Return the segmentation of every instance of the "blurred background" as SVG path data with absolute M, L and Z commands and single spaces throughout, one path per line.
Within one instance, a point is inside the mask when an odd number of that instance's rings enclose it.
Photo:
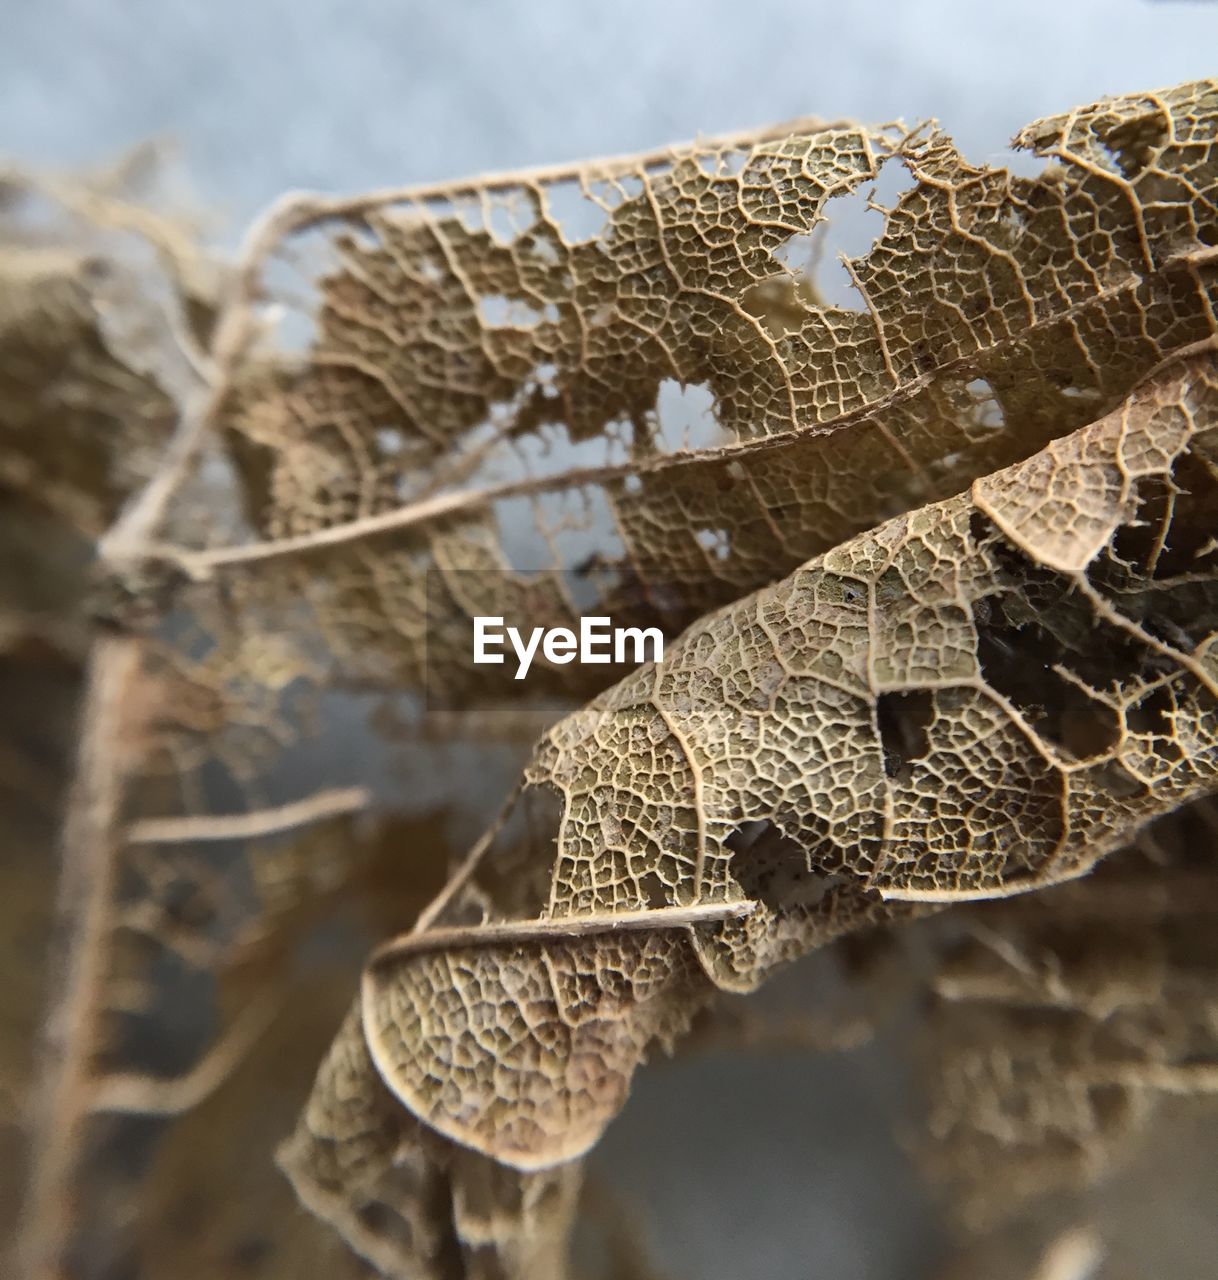
M 216 238 L 230 244 L 259 209 L 288 187 L 346 191 L 620 152 L 797 116 L 941 119 L 970 160 L 1001 163 L 1010 134 L 1034 118 L 1107 95 L 1162 86 L 1218 71 L 1218 4 L 1141 0 L 1024 0 L 1019 5 L 754 0 L 744 3 L 523 0 L 380 0 L 38 0 L 0 0 L 0 156 L 43 170 L 96 166 L 151 136 L 174 143 L 198 205 L 213 215 Z M 898 1060 L 883 1044 L 814 1059 L 802 1053 L 703 1054 L 647 1070 L 594 1162 L 593 1173 L 618 1188 L 667 1274 L 697 1280 L 816 1275 L 841 1280 L 900 1280 L 935 1274 L 944 1245 L 901 1142 L 907 1084 Z M 1218 1193 L 1203 1171 L 1185 1203 L 1162 1169 L 1128 1179 L 1145 1213 L 1165 1204 L 1202 1224 Z M 1175 1278 L 1213 1274 L 1194 1240 L 1169 1259 Z M 800 968 L 787 988 L 812 982 L 815 969 Z
M 1014 6 L 947 0 L 917 2 L 785 0 L 565 3 L 561 0 L 213 0 L 205 5 L 163 0 L 3 0 L 0 45 L 0 148 L 10 157 L 53 166 L 88 166 L 155 134 L 178 142 L 201 197 L 237 227 L 287 187 L 350 190 L 615 153 L 808 114 L 880 121 L 938 116 L 973 160 L 991 158 L 1026 121 L 1110 94 L 1153 88 L 1213 73 L 1218 45 L 1218 5 L 1200 0 L 1029 0 Z

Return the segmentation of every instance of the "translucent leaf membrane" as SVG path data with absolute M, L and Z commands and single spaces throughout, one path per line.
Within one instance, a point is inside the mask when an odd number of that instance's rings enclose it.
M 477 697 L 476 672 L 447 653 L 474 614 L 530 616 L 558 625 L 585 611 L 681 626 L 889 516 L 962 491 L 974 477 L 1015 461 L 1109 410 L 1169 351 L 1214 332 L 1218 224 L 1217 89 L 1206 81 L 1159 94 L 1115 99 L 1031 126 L 1015 140 L 1046 160 L 1036 177 L 970 164 L 940 130 L 819 126 L 544 174 L 300 208 L 262 274 L 273 298 L 290 259 L 318 300 L 304 349 L 247 362 L 231 385 L 221 418 L 242 481 L 253 539 L 180 557 L 193 572 L 253 577 L 263 598 L 295 610 L 306 604 L 338 670 L 416 686 L 427 672 L 452 698 Z M 872 248 L 849 263 L 853 306 L 825 303 L 790 246 L 816 240 L 849 193 L 862 195 L 902 174 Z M 583 692 L 609 678 L 602 668 L 548 667 L 551 682 Z

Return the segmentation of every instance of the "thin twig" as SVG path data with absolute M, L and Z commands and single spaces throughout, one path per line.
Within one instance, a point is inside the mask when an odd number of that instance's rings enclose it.
M 323 790 L 303 799 L 275 807 L 235 814 L 184 816 L 142 819 L 129 825 L 126 832 L 126 843 L 137 844 L 238 840 L 276 834 L 301 826 L 361 810 L 367 806 L 371 795 L 365 787 Z
M 586 914 L 433 929 L 400 935 L 377 948 L 370 959 L 369 969 L 386 960 L 433 950 L 545 941 L 637 930 L 674 928 L 708 924 L 748 916 L 758 907 L 754 900 L 734 900 L 725 902 L 707 902 L 630 912 Z
M 179 1115 L 201 1104 L 220 1087 L 270 1025 L 279 1008 L 279 992 L 267 991 L 244 1008 L 228 1029 L 190 1070 L 179 1076 L 161 1078 L 141 1073 L 114 1073 L 101 1078 L 91 1091 L 90 1111 L 96 1113 L 122 1113 L 155 1116 Z
M 139 641 L 104 636 L 95 643 L 89 661 L 76 775 L 69 796 L 62 841 L 62 866 L 57 905 L 57 955 L 52 967 L 53 1001 L 43 1034 L 44 1092 L 36 1119 L 27 1201 L 22 1222 L 21 1252 L 27 1276 L 50 1279 L 62 1277 L 62 1252 L 68 1240 L 70 1215 L 69 1186 L 74 1172 L 81 1126 L 87 1113 L 88 1081 L 100 1014 L 99 992 L 105 977 L 107 910 L 116 874 L 116 824 L 127 767 L 119 728 L 130 700 L 126 693 L 138 674 L 141 658 Z

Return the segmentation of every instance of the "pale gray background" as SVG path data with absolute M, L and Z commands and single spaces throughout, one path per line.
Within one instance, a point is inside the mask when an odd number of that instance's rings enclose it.
M 98 163 L 152 133 L 177 139 L 201 202 L 225 210 L 228 237 L 264 203 L 288 186 L 355 189 L 632 149 L 802 114 L 879 120 L 938 115 L 975 159 L 997 158 L 1011 132 L 1031 118 L 1110 93 L 1150 88 L 1218 72 L 1218 4 L 1123 0 L 815 2 L 674 0 L 532 0 L 528 3 L 293 0 L 0 0 L 0 156 L 54 167 Z M 905 1094 L 900 1074 L 883 1052 L 872 1050 L 839 1059 L 708 1057 L 646 1071 L 624 1118 L 610 1133 L 596 1167 L 639 1202 L 648 1233 L 679 1280 L 822 1276 L 823 1280 L 916 1280 L 933 1274 L 940 1245 L 928 1208 L 891 1130 Z
M 202 196 L 243 220 L 287 186 L 351 189 L 620 151 L 809 113 L 880 120 L 938 115 L 973 156 L 982 157 L 1000 148 L 1022 122 L 1105 94 L 1154 87 L 1218 71 L 1218 4 L 1143 0 L 1026 0 L 1011 4 L 955 0 L 727 0 L 526 0 L 194 0 L 0 0 L 0 152 L 55 165 L 93 162 L 155 132 L 180 140 Z

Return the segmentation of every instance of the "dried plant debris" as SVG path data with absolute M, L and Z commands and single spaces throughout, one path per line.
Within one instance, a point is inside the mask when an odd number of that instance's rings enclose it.
M 674 631 L 891 515 L 949 495 L 1107 412 L 1170 351 L 1213 333 L 1217 279 L 1218 162 L 1213 154 L 1218 90 L 1200 83 L 1163 94 L 1116 100 L 1029 127 L 1015 142 L 1045 158 L 1038 177 L 970 165 L 941 131 L 818 126 L 547 174 L 299 208 L 285 223 L 258 278 L 275 299 L 286 254 L 320 253 L 327 264 L 306 351 L 287 358 L 261 354 L 235 371 L 220 420 L 243 480 L 251 536 L 239 545 L 182 550 L 179 560 L 194 573 L 256 580 L 259 596 L 309 613 L 338 669 L 397 684 L 430 681 L 468 699 L 471 670 L 446 651 L 444 636 L 467 636 L 470 615 L 524 614 L 557 624 L 579 611 L 658 620 Z M 852 308 L 825 304 L 797 263 L 841 204 L 895 174 L 902 178 L 872 250 L 847 265 L 856 286 Z M 550 667 L 558 684 L 603 681 L 603 670 Z M 1142 140 L 1132 160 L 1123 148 L 1132 131 Z
M 111 526 L 125 503 L 151 479 L 165 453 L 183 400 L 198 382 L 196 339 L 185 337 L 174 319 L 187 300 L 200 317 L 213 307 L 219 269 L 178 218 L 142 202 L 153 198 L 159 166 L 142 150 L 105 173 L 70 179 L 53 179 L 21 170 L 0 173 L 0 514 L 0 650 L 29 645 L 54 648 L 80 662 L 87 647 L 86 614 L 97 609 L 89 570 L 96 540 Z
M 97 553 L 102 584 L 63 853 L 65 938 L 23 1243 L 33 1275 L 159 1273 L 176 1240 L 190 1241 L 180 1275 L 295 1274 L 325 1256 L 329 1274 L 502 1279 L 565 1276 L 585 1154 L 623 1104 L 639 1063 L 676 1043 L 699 1014 L 815 948 L 984 898 L 1030 913 L 1011 946 L 1038 954 L 1059 944 L 1035 905 L 1091 893 L 1090 870 L 1157 818 L 1216 789 L 1218 708 L 1218 84 L 1202 82 L 1099 103 L 1028 127 L 1015 141 L 1044 162 L 1030 177 L 968 163 L 939 128 L 803 123 L 638 157 L 347 199 L 293 198 L 272 208 L 212 293 L 179 234 L 95 195 L 85 205 L 155 244 L 161 339 L 143 353 L 122 298 L 91 271 L 24 241 L 1 258 L 0 378 L 12 383 L 0 484 Z M 562 626 L 584 613 L 661 626 L 675 639 L 660 667 L 540 666 L 528 690 L 571 699 L 526 760 L 511 798 L 463 860 L 447 865 L 452 823 L 414 770 L 384 767 L 389 723 L 428 753 L 411 700 L 436 691 L 476 727 L 467 769 L 445 781 L 445 804 L 469 823 L 494 810 L 485 715 L 504 689 L 480 682 L 466 655 L 475 614 Z M 1058 1007 L 1038 986 L 1026 1049 L 1041 1063 L 1103 1063 L 1100 1005 Z M 844 264 L 851 292 L 829 302 L 813 259 L 826 224 L 869 197 L 881 228 L 870 251 Z M 258 1182 L 244 1210 L 220 1203 L 289 1129 L 288 1104 L 304 1111 L 277 1158 L 315 1224 Z M 1208 1042 L 1147 1023 L 1122 995 L 1112 1010 L 1175 1072 Z M 960 1043 L 1006 1036 L 1026 994 L 1005 992 Z M 938 1123 L 947 1161 L 968 1165 L 968 1141 Z M 307 1101 L 303 1075 L 342 1022 Z M 1089 1177 L 1107 1156 L 1078 1133 Z M 963 1064 L 959 1096 L 986 1083 Z M 1072 974 L 1061 990 L 1104 1000 Z
M 324 1075 L 313 1106 L 351 1106 L 383 1081 L 411 1115 L 453 1142 L 530 1174 L 582 1155 L 623 1102 L 630 1074 L 654 1042 L 666 1045 L 716 988 L 748 991 L 780 962 L 914 905 L 1016 894 L 1080 876 L 1154 817 L 1212 789 L 1218 776 L 1218 702 L 1212 649 L 1218 636 L 1218 579 L 1212 573 L 1213 448 L 1218 438 L 1218 360 L 1210 348 L 1171 360 L 1110 414 L 1020 464 L 974 482 L 971 492 L 889 522 L 810 562 L 779 584 L 711 615 L 685 632 L 662 667 L 645 667 L 552 729 L 526 772 L 529 785 L 555 787 L 563 800 L 553 847 L 550 890 L 538 919 L 444 927 L 442 920 L 380 949 L 365 974 L 360 1007 L 369 1054 L 361 1087 L 336 1097 Z M 1169 572 L 1163 555 L 1176 546 L 1181 557 Z M 1054 679 L 1072 696 L 1045 697 Z M 445 906 L 459 916 L 467 889 Z M 1186 497 L 1171 481 L 1194 476 Z M 1094 1062 L 1093 1045 L 1072 1046 Z
M 61 524 L 91 541 L 112 524 L 124 502 L 150 479 L 164 454 L 182 399 L 197 379 L 197 335 L 184 333 L 177 317 L 185 298 L 201 317 L 214 305 L 219 269 L 179 217 L 145 202 L 157 199 L 155 173 L 145 173 L 147 157 L 134 156 L 108 174 L 67 180 L 20 171 L 0 174 L 0 489 L 6 502 L 18 497 L 54 515 Z
M 89 536 L 99 535 L 113 520 L 123 499 L 148 479 L 167 440 L 175 405 L 155 383 L 122 362 L 106 346 L 90 281 L 104 266 L 62 249 L 0 247 L 0 446 L 0 484 L 52 510 L 61 521 Z
M 1103 1196 L 1084 1197 L 1134 1156 L 1138 1143 L 1157 1141 L 1165 1103 L 1218 1093 L 1218 879 L 1211 800 L 1184 808 L 1156 824 L 1135 847 L 1108 861 L 1088 880 L 1055 888 L 1042 895 L 977 909 L 965 938 L 950 949 L 934 982 L 935 1002 L 924 1034 L 930 1110 L 922 1149 L 928 1171 L 944 1184 L 946 1208 L 974 1237 L 1042 1242 L 1059 1229 L 1062 1218 L 1107 1217 Z M 1111 1261 L 1121 1263 L 1116 1241 Z
M 91 633 L 87 616 L 93 542 L 156 469 L 173 426 L 178 407 L 148 362 L 157 345 L 145 341 L 156 298 L 146 296 L 150 277 L 125 245 L 112 243 L 98 222 L 51 205 L 27 172 L 0 175 L 0 823 L 5 995 L 0 1023 L 0 1080 L 4 1177 L 0 1185 L 0 1273 L 17 1275 L 16 1224 L 36 1147 L 28 1130 L 39 1083 L 38 1028 L 45 1014 L 53 929 L 57 838 L 75 748 L 76 708 Z M 109 195 L 83 183 L 64 182 L 63 192 L 119 210 L 132 209 L 116 172 Z M 159 215 L 144 211 L 150 225 L 162 225 Z

